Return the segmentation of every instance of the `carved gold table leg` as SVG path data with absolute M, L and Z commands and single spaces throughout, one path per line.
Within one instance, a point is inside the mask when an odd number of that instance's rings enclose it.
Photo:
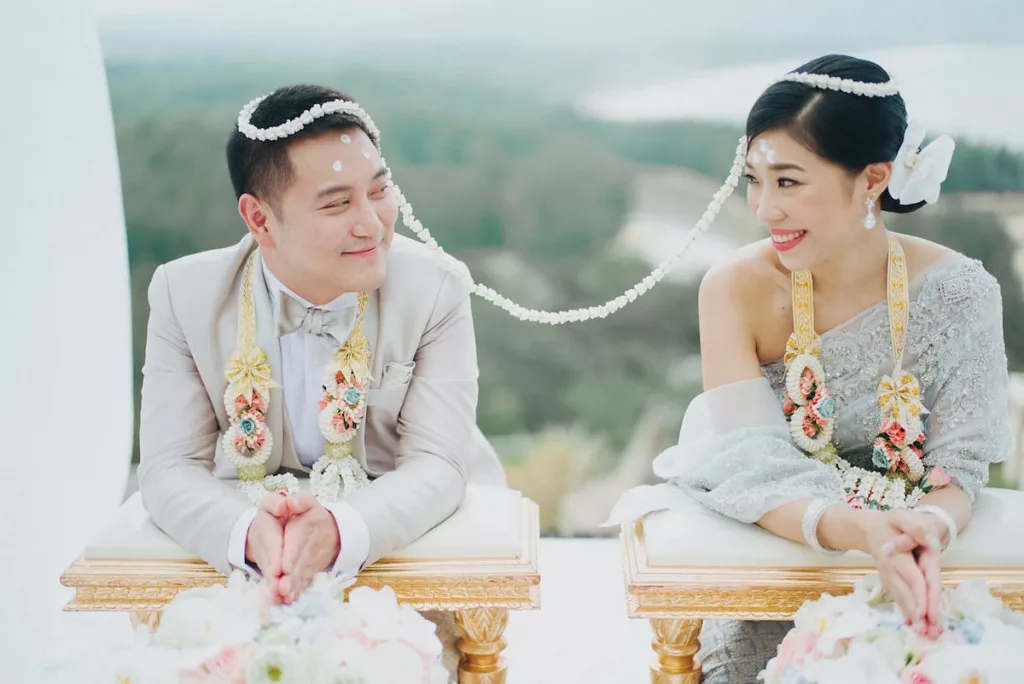
M 462 629 L 464 635 L 457 643 L 462 656 L 459 668 L 459 684 L 502 684 L 506 681 L 507 663 L 502 654 L 506 644 L 503 634 L 507 625 L 508 613 L 507 609 L 489 608 L 478 608 L 455 611 L 456 624 Z
M 133 630 L 137 630 L 140 625 L 145 624 L 154 632 L 159 625 L 162 614 L 162 611 L 154 610 L 143 610 L 141 611 L 129 611 L 129 617 Z
M 694 658 L 700 647 L 699 636 L 703 620 L 671 619 L 650 619 L 655 638 L 651 643 L 657 657 L 651 667 L 651 684 L 699 684 L 701 676 L 700 664 Z

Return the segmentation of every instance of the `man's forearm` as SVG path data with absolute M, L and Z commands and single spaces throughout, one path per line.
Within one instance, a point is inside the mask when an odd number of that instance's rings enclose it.
M 465 479 L 453 466 L 438 457 L 427 455 L 405 457 L 399 468 L 376 479 L 367 486 L 356 491 L 345 500 L 358 512 L 367 525 L 370 544 L 367 563 L 371 563 L 410 543 L 450 516 L 462 502 L 465 492 Z
M 240 515 L 253 506 L 232 484 L 215 477 L 202 461 L 177 458 L 152 460 L 144 459 L 139 468 L 139 484 L 143 503 L 156 525 L 187 550 L 196 554 L 222 572 L 229 573 L 231 569 L 227 556 L 231 530 Z

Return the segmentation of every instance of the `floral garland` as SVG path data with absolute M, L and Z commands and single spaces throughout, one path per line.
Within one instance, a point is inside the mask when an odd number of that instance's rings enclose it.
M 225 371 L 229 384 L 223 397 L 230 425 L 222 437 L 222 448 L 238 471 L 240 488 L 255 504 L 268 492 L 299 490 L 297 478 L 290 474 L 268 476 L 265 465 L 273 450 L 273 437 L 266 420 L 270 389 L 279 385 L 273 380 L 268 355 L 256 342 L 255 306 L 252 291 L 253 273 L 256 256 L 255 250 L 245 264 L 240 292 L 237 348 L 228 361 Z M 363 327 L 368 299 L 367 293 L 358 293 L 358 319 L 350 336 L 334 355 L 327 369 L 320 402 L 319 426 L 326 442 L 325 453 L 313 466 L 310 477 L 312 493 L 323 503 L 340 500 L 346 494 L 368 483 L 367 474 L 352 454 L 352 441 L 365 416 L 371 352 Z
M 353 456 L 352 441 L 365 417 L 367 389 L 371 354 L 369 342 L 363 330 L 368 298 L 367 293 L 359 293 L 358 298 L 358 316 L 353 330 L 346 342 L 339 348 L 327 370 L 319 403 L 319 427 L 325 439 L 325 454 L 314 463 L 310 476 L 312 493 L 322 502 L 339 501 L 346 493 L 368 484 L 367 474 Z
M 788 341 L 785 358 L 786 372 L 783 411 L 795 444 L 814 458 L 836 468 L 845 501 L 853 507 L 886 510 L 893 508 L 912 508 L 928 491 L 950 484 L 950 477 L 938 466 L 926 473 L 923 461 L 924 431 L 922 417 L 927 412 L 922 402 L 920 387 L 912 374 L 901 369 L 908 318 L 908 291 L 905 256 L 896 237 L 890 234 L 887 276 L 887 298 L 895 369 L 892 376 L 884 375 L 878 388 L 878 400 L 881 411 L 881 426 L 873 444 L 872 461 L 878 472 L 854 466 L 839 456 L 831 439 L 835 429 L 836 401 L 826 386 L 826 376 L 819 359 L 822 347 L 820 338 L 813 329 L 813 281 L 809 270 L 794 272 L 792 276 L 794 331 Z

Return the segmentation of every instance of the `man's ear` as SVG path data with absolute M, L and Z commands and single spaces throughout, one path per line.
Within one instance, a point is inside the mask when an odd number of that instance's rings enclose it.
M 237 208 L 250 233 L 258 244 L 264 248 L 274 248 L 274 241 L 269 228 L 275 220 L 274 214 L 267 204 L 255 196 L 249 193 L 244 193 L 239 198 Z

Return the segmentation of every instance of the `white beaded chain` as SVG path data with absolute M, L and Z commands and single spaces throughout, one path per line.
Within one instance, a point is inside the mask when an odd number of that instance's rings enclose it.
M 471 292 L 521 320 L 553 325 L 604 318 L 628 305 L 649 291 L 669 274 L 697 238 L 709 229 L 727 200 L 738 185 L 746 165 L 747 142 L 745 135 L 739 139 L 732 167 L 726 181 L 715 194 L 701 218 L 687 235 L 682 246 L 676 254 L 662 262 L 647 276 L 619 296 L 600 305 L 581 309 L 550 311 L 527 308 L 505 297 L 486 285 L 475 282 L 466 265 L 450 257 L 443 260 L 447 267 L 462 280 Z M 265 96 L 252 100 L 241 109 L 237 121 L 239 132 L 251 140 L 270 141 L 282 139 L 294 134 L 317 119 L 333 113 L 346 113 L 358 118 L 364 125 L 379 153 L 380 148 L 380 132 L 366 111 L 353 101 L 336 100 L 314 106 L 297 117 L 276 126 L 264 129 L 252 125 L 251 117 Z M 817 74 L 789 73 L 778 80 L 799 82 L 812 87 L 836 90 L 871 97 L 895 94 L 898 90 L 893 81 L 884 84 L 864 83 Z M 412 206 L 395 183 L 390 183 L 396 195 L 403 222 L 425 245 L 443 255 L 447 254 L 414 215 Z
M 721 188 L 717 191 L 703 216 L 690 231 L 676 254 L 662 262 L 647 276 L 619 296 L 600 305 L 587 308 L 558 311 L 549 311 L 526 308 L 512 301 L 483 284 L 474 282 L 467 268 L 461 264 L 454 271 L 473 293 L 521 320 L 553 325 L 604 318 L 632 302 L 650 290 L 668 275 L 699 235 L 707 231 L 717 216 L 725 202 L 737 186 L 745 166 L 746 150 L 746 137 L 739 140 L 733 165 L 728 178 Z M 414 215 L 412 207 L 398 187 L 394 185 L 403 222 L 427 246 L 444 254 L 443 248 L 432 238 L 430 233 Z
M 821 74 L 814 74 L 802 72 L 791 72 L 778 78 L 775 82 L 795 82 L 816 88 L 830 90 L 867 97 L 886 97 L 895 95 L 900 91 L 895 79 L 884 83 L 872 83 L 862 82 Z

